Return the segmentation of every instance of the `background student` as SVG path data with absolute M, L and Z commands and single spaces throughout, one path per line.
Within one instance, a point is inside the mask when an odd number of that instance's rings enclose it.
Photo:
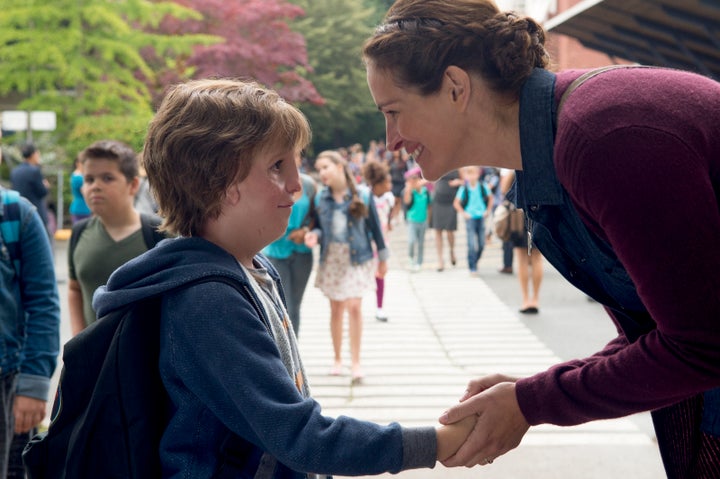
M 127 144 L 113 140 L 99 140 L 80 152 L 84 181 L 81 189 L 93 216 L 80 222 L 73 226 L 68 253 L 68 303 L 72 334 L 76 334 L 95 321 L 96 314 L 92 306 L 92 298 L 95 290 L 106 282 L 112 272 L 121 265 L 151 248 L 163 236 L 154 231 L 159 221 L 148 216 L 141 215 L 134 207 L 134 200 L 139 184 L 137 155 Z
M 345 311 L 348 315 L 352 381 L 362 381 L 364 374 L 360 362 L 363 323 L 362 312 L 362 298 L 365 291 L 375 289 L 375 273 L 384 276 L 387 270 L 388 249 L 383 238 L 381 226 L 371 193 L 367 188 L 360 188 L 356 183 L 345 159 L 337 151 L 324 151 L 317 156 L 315 166 L 324 187 L 318 193 L 316 200 L 316 227 L 306 234 L 305 241 L 309 248 L 320 244 L 320 257 L 315 284 L 330 301 L 330 325 L 334 359 L 330 374 L 339 375 L 343 373 L 342 349 Z M 373 258 L 375 250 L 377 254 L 377 265 Z

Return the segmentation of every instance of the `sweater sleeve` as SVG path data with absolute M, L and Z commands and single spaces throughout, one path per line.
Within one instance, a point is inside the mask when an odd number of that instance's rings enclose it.
M 303 398 L 282 361 L 274 341 L 248 300 L 228 287 L 204 284 L 192 288 L 194 293 L 174 296 L 167 310 L 168 317 L 181 316 L 192 320 L 167 322 L 171 328 L 164 336 L 173 339 L 167 343 L 165 357 L 171 358 L 185 386 L 222 425 L 275 457 L 278 461 L 294 470 L 337 475 L 364 475 L 388 472 L 397 473 L 406 468 L 431 467 L 436 463 L 436 441 L 434 428 L 403 428 L 397 423 L 382 425 L 345 416 L 333 418 L 322 415 L 321 405 L 311 398 Z
M 655 127 L 646 125 L 606 129 L 599 138 L 591 131 L 573 131 L 575 140 L 556 150 L 557 175 L 589 228 L 608 241 L 627 270 L 643 303 L 656 324 L 657 328 L 630 344 L 621 336 L 603 351 L 587 359 L 560 364 L 543 373 L 518 381 L 518 399 L 529 424 L 549 423 L 571 425 L 596 419 L 611 418 L 663 407 L 720 385 L 720 249 L 720 216 L 717 192 L 719 150 L 694 132 L 679 131 L 664 127 L 661 119 Z

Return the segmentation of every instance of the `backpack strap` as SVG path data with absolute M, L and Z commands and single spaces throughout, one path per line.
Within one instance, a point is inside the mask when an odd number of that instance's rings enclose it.
M 91 217 L 82 220 L 73 225 L 71 231 L 71 236 L 69 242 L 68 257 L 72 259 L 78 242 L 83 232 L 86 228 L 91 218 Z
M 167 238 L 166 235 L 158 230 L 162 220 L 157 216 L 141 213 L 140 217 L 142 233 L 144 241 L 148 249 L 151 249 L 162 240 Z
M 167 237 L 157 229 L 161 223 L 160 218 L 152 215 L 148 215 L 143 213 L 140 216 L 143 239 L 148 249 L 152 249 L 159 241 Z M 86 218 L 73 225 L 69 245 L 69 249 L 68 253 L 70 258 L 72 258 L 76 247 L 81 235 L 86 228 L 91 218 Z
M 21 244 L 20 239 L 20 195 L 17 191 L 4 189 L 0 190 L 2 202 L 2 218 L 0 218 L 0 244 L 2 248 L 6 250 L 15 270 L 17 276 L 20 276 L 20 262 L 21 252 L 20 248 Z

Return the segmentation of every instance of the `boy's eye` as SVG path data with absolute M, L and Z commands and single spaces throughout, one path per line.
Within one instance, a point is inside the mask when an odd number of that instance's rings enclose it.
M 277 170 L 278 170 L 281 168 L 283 161 L 284 160 L 278 160 L 272 165 L 272 169 Z

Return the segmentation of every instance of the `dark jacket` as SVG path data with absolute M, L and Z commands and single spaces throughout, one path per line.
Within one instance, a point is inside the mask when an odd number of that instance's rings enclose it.
M 165 294 L 162 298 L 160 372 L 174 410 L 161 443 L 163 477 L 209 478 L 218 465 L 218 451 L 229 429 L 253 444 L 255 449 L 246 465 L 248 473 L 254 473 L 260 453 L 267 450 L 282 465 L 273 477 L 302 477 L 298 471 L 347 475 L 374 474 L 399 471 L 407 468 L 432 466 L 435 461 L 435 433 L 433 428 L 404 429 L 397 424 L 382 426 L 345 417 L 334 419 L 322 416 L 319 403 L 301 395 L 283 363 L 276 344 L 263 319 L 266 315 L 236 259 L 214 244 L 200 238 L 178 238 L 163 241 L 154 248 L 119 268 L 96 294 L 93 303 L 99 315 L 139 299 L 171 289 L 201 276 L 222 275 L 235 279 L 245 286 L 244 295 L 228 284 L 205 283 Z M 277 274 L 265 257 L 258 255 L 255 262 L 268 269 L 277 282 Z

